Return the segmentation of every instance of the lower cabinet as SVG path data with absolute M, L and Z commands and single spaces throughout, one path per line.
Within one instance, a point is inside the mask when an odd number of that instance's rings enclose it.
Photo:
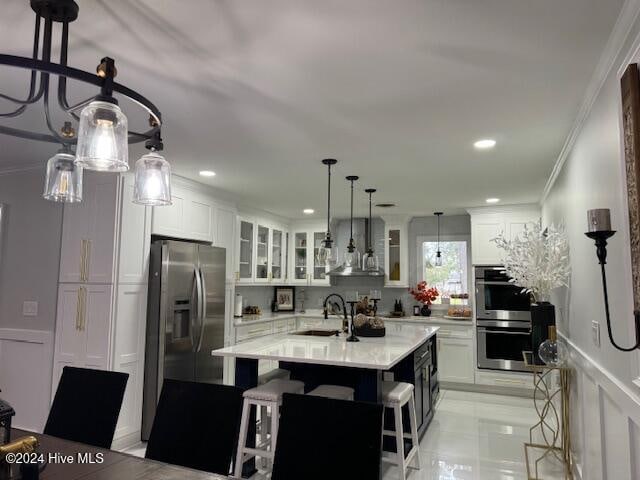
M 474 383 L 473 346 L 472 339 L 441 337 L 437 339 L 437 346 L 439 358 L 439 379 L 444 382 L 465 383 Z
M 109 357 L 112 295 L 113 289 L 111 285 L 71 284 L 59 284 L 56 336 L 54 358 L 54 373 L 51 392 L 55 393 L 62 370 L 64 366 L 72 366 L 96 369 L 107 369 L 109 365 Z

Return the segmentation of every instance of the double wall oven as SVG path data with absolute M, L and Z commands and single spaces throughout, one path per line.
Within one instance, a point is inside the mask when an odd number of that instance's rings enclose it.
M 525 371 L 522 355 L 522 350 L 530 350 L 531 336 L 530 296 L 522 292 L 522 288 L 513 284 L 500 266 L 475 267 L 477 346 L 478 368 L 483 369 L 519 371 Z

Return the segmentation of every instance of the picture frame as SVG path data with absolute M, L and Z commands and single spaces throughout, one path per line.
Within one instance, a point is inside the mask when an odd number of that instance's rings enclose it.
M 295 288 L 291 287 L 275 287 L 274 292 L 274 301 L 279 311 L 293 312 L 295 309 Z
M 629 64 L 620 80 L 621 85 L 622 125 L 623 149 L 629 224 L 629 232 L 634 306 L 634 310 L 640 310 L 640 73 L 637 63 Z

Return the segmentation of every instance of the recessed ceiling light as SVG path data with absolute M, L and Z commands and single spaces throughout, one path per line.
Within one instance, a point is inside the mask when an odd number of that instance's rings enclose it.
M 486 201 L 486 203 L 496 203 L 500 202 L 500 199 L 498 198 L 487 198 Z
M 314 209 L 308 208 L 307 208 L 303 210 L 303 213 L 307 215 L 310 215 L 314 213 L 315 212 Z
M 204 170 L 199 172 L 199 175 L 205 177 L 213 177 L 217 174 L 215 172 L 208 170 Z
M 492 139 L 483 139 L 479 140 L 474 143 L 474 147 L 477 149 L 488 149 L 492 148 L 496 145 L 496 141 Z

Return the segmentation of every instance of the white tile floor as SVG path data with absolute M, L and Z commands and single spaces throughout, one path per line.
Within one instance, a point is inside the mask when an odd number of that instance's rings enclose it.
M 538 421 L 531 399 L 519 397 L 455 391 L 441 391 L 433 421 L 424 436 L 420 446 L 422 470 L 411 470 L 408 480 L 514 480 L 527 479 L 523 443 L 528 440 L 529 428 Z M 398 478 L 397 467 L 383 463 L 383 480 L 392 480 Z M 126 451 L 135 455 L 144 456 L 144 444 Z M 546 479 L 563 478 L 552 474 L 542 477 Z M 260 480 L 266 477 L 258 473 L 253 480 Z

